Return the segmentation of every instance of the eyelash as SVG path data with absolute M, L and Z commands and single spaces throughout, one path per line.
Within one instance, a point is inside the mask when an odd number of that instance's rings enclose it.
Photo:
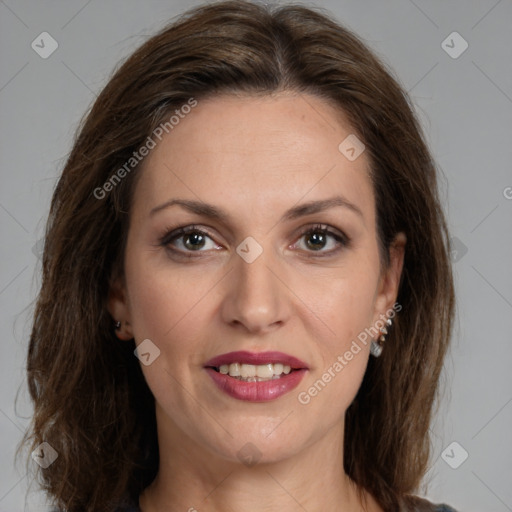
M 160 239 L 160 245 L 165 247 L 173 253 L 186 258 L 202 257 L 200 253 L 205 251 L 183 251 L 179 249 L 171 248 L 170 243 L 180 238 L 193 233 L 208 237 L 213 240 L 213 237 L 206 231 L 194 225 L 181 227 L 176 229 L 168 228 L 165 233 Z M 327 235 L 335 239 L 338 244 L 338 247 L 329 251 L 313 251 L 305 251 L 316 258 L 320 258 L 332 256 L 336 254 L 343 248 L 348 248 L 350 245 L 350 239 L 345 235 L 333 231 L 326 225 L 318 224 L 301 232 L 297 240 L 300 240 L 304 237 L 310 236 L 315 233 L 320 233 L 325 236 Z M 198 252 L 197 256 L 194 252 Z

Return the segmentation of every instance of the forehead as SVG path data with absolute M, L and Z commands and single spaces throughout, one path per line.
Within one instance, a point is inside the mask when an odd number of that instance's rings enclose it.
M 370 218 L 373 213 L 373 192 L 369 175 L 369 164 L 365 152 L 352 161 L 339 148 L 341 143 L 354 134 L 343 113 L 322 99 L 306 94 L 281 93 L 273 96 L 244 96 L 224 95 L 197 101 L 197 106 L 180 116 L 179 120 L 146 157 L 135 195 L 135 206 L 140 214 L 174 197 L 184 197 L 222 204 L 225 209 L 272 211 L 278 208 L 285 209 L 298 201 L 320 199 L 340 193 L 359 206 Z

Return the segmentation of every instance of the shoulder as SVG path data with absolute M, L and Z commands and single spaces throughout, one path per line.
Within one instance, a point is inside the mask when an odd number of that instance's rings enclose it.
M 415 496 L 408 496 L 404 501 L 403 505 L 400 509 L 400 512 L 458 512 L 453 508 L 446 504 L 436 504 L 429 501 L 423 498 Z

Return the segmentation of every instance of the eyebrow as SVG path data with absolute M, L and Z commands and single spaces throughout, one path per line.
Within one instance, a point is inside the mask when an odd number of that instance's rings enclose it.
M 293 207 L 286 211 L 279 221 L 290 221 L 304 216 L 321 212 L 334 207 L 343 207 L 348 209 L 360 216 L 362 219 L 364 217 L 360 208 L 342 196 L 334 196 L 334 197 L 322 200 L 311 201 Z M 149 215 L 152 216 L 158 212 L 168 208 L 174 205 L 178 205 L 193 213 L 223 222 L 228 221 L 230 217 L 227 212 L 213 205 L 200 201 L 184 199 L 172 199 L 152 209 Z

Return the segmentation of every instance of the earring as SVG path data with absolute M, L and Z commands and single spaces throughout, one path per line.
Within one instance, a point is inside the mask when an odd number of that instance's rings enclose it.
M 121 321 L 116 321 L 114 325 L 115 329 L 118 330 L 120 329 L 122 324 L 121 325 Z
M 388 330 L 385 326 L 380 329 L 381 334 L 378 341 L 372 340 L 370 348 L 370 353 L 375 357 L 379 357 L 382 353 L 383 349 L 383 345 L 382 345 L 385 341 L 385 337 L 388 333 Z M 392 321 L 389 317 L 386 321 L 386 324 L 389 328 L 392 324 Z

